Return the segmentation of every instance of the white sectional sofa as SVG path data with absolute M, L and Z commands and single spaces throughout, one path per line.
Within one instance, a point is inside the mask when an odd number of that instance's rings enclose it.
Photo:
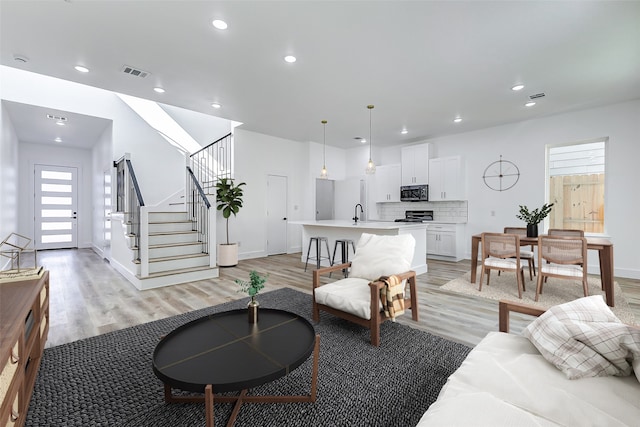
M 640 360 L 632 362 L 637 371 L 629 376 L 602 376 L 570 380 L 564 373 L 545 358 L 529 339 L 523 336 L 501 332 L 491 332 L 473 349 L 457 371 L 452 374 L 441 391 L 439 396 L 420 420 L 418 427 L 437 426 L 453 427 L 458 426 L 581 426 L 640 426 Z M 540 310 L 525 307 L 524 312 L 520 304 L 500 302 L 500 329 L 508 332 L 508 311 L 520 311 L 528 314 L 541 314 Z

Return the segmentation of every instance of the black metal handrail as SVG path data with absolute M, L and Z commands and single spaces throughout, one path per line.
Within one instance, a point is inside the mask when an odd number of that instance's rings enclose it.
M 189 209 L 188 210 L 189 218 L 193 225 L 192 230 L 196 231 L 198 235 L 198 239 L 202 244 L 202 253 L 209 253 L 209 209 L 211 205 L 191 167 L 187 166 L 187 172 L 190 177 L 189 184 L 187 191 Z
M 216 182 L 222 178 L 233 178 L 233 137 L 231 132 L 225 136 L 204 147 L 190 156 L 190 165 L 196 180 L 200 183 L 205 194 L 212 194 L 214 190 Z
M 127 184 L 128 186 L 128 200 L 126 212 L 127 216 L 127 221 L 131 226 L 130 234 L 134 237 L 134 245 L 136 252 L 136 260 L 140 261 L 140 208 L 145 205 L 142 196 L 131 161 L 126 159 L 128 174 Z
M 197 151 L 191 154 L 191 157 L 193 157 L 197 155 L 201 152 L 208 149 L 210 147 L 226 139 L 227 138 L 231 137 L 232 133 L 230 133 L 226 135 L 211 143 Z

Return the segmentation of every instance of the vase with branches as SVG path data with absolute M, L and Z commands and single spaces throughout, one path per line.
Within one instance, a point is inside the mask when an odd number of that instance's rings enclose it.
M 260 276 L 255 270 L 251 270 L 249 276 L 249 281 L 246 281 L 239 279 L 234 280 L 241 288 L 238 292 L 246 292 L 251 298 L 248 304 L 249 323 L 256 323 L 258 319 L 258 310 L 259 304 L 256 297 L 260 290 L 264 288 L 268 275 Z
M 536 208 L 530 211 L 527 206 L 523 205 L 519 205 L 519 214 L 516 215 L 517 218 L 526 222 L 527 224 L 527 237 L 538 237 L 538 224 L 548 216 L 552 209 L 554 203 L 548 204 L 545 203 L 541 208 Z

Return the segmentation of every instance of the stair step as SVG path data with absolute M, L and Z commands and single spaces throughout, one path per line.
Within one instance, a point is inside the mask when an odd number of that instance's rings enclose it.
M 199 257 L 207 257 L 210 255 L 203 253 L 199 254 L 195 254 L 181 255 L 162 257 L 155 258 L 151 258 L 149 259 L 149 263 L 161 262 L 177 260 L 183 259 L 187 259 Z
M 197 271 L 210 270 L 208 269 L 215 270 L 215 269 L 208 266 L 205 267 L 191 268 L 183 269 L 179 269 L 149 274 L 148 278 L 154 278 L 167 276 L 188 273 Z M 139 275 L 137 277 L 141 278 L 139 276 Z
M 210 255 L 205 253 L 171 256 L 149 259 L 149 273 L 157 273 L 166 271 L 170 271 L 178 269 L 186 269 L 193 268 L 208 267 L 210 263 Z

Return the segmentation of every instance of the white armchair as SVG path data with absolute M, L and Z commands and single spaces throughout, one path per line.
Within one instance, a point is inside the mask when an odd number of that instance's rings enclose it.
M 405 309 L 411 309 L 413 321 L 418 321 L 418 311 L 415 274 L 410 268 L 415 248 L 415 239 L 410 235 L 383 236 L 363 233 L 357 244 L 353 260 L 349 263 L 318 269 L 313 272 L 313 320 L 320 322 L 320 310 L 327 312 L 370 329 L 372 345 L 378 346 L 380 341 L 380 323 L 390 319 L 382 309 L 380 298 L 380 290 L 385 286 L 384 282 L 377 280 L 382 276 L 396 275 L 403 283 L 405 289 L 408 282 L 410 297 L 403 296 Z M 327 284 L 321 284 L 321 275 L 351 267 L 349 277 Z

